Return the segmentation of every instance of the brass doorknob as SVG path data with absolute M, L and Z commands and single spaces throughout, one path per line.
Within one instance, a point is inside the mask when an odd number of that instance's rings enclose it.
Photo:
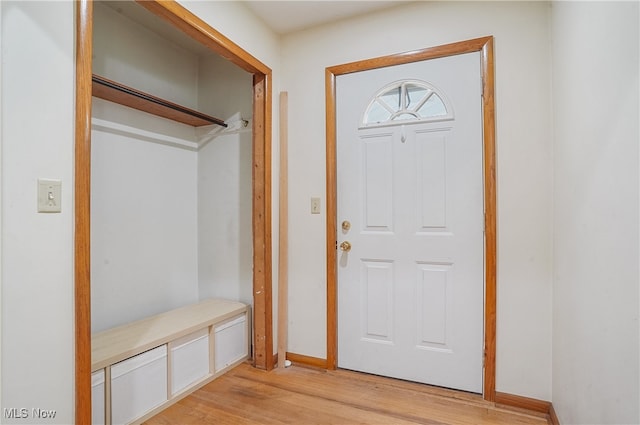
M 351 246 L 350 242 L 346 241 L 345 241 L 340 244 L 340 249 L 345 252 L 349 252 L 350 251 L 352 246 Z

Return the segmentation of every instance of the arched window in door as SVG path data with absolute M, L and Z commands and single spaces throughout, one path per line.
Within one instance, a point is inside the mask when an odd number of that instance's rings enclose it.
M 361 127 L 401 124 L 409 122 L 418 122 L 439 121 L 453 119 L 453 110 L 445 95 L 431 84 L 418 80 L 404 80 L 387 85 L 378 91 L 369 103 L 362 120 Z

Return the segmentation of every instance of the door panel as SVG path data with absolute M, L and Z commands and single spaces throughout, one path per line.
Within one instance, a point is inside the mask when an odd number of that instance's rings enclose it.
M 383 341 L 392 342 L 393 319 L 394 315 L 393 307 L 393 263 L 385 261 L 371 261 L 363 260 L 361 263 L 361 287 L 363 292 L 361 296 L 365 303 L 362 313 L 366 316 L 361 319 L 365 326 L 362 333 L 362 337 L 379 342 Z
M 338 76 L 336 83 L 338 222 L 350 221 L 350 230 L 338 229 L 338 242 L 349 241 L 352 249 L 338 253 L 338 363 L 340 367 L 476 392 L 482 392 L 484 255 L 482 141 L 480 63 L 478 52 Z M 451 110 L 434 121 L 409 121 L 363 125 L 363 114 L 377 92 L 405 79 L 426 82 L 425 86 L 438 89 L 438 96 Z M 413 91 L 385 92 L 385 98 L 375 106 L 385 108 L 394 102 L 415 106 L 420 102 L 414 96 L 424 93 L 412 86 Z
M 452 300 L 448 295 L 451 291 L 451 278 L 450 273 L 452 264 L 417 264 L 417 271 L 416 290 L 418 329 L 417 343 L 419 347 L 427 349 L 433 348 L 442 349 L 448 349 L 447 343 L 451 340 L 451 326 L 447 326 L 451 323 Z
M 424 137 L 418 137 L 417 146 L 418 153 L 416 157 L 417 179 L 416 183 L 419 200 L 417 217 L 419 218 L 418 231 L 423 232 L 446 229 L 446 163 L 445 158 L 446 136 L 442 135 L 437 136 L 428 135 Z
M 392 185 L 393 179 L 392 148 L 393 139 L 387 133 L 368 138 L 363 141 L 362 153 L 363 173 L 363 186 L 362 191 L 364 195 L 363 210 L 363 221 L 365 230 L 375 232 L 390 231 L 392 227 L 393 217 L 392 205 L 393 195 Z

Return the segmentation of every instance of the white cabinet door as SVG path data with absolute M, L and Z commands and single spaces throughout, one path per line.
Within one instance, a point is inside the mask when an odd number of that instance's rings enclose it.
M 111 400 L 112 424 L 117 425 L 126 424 L 142 416 L 168 399 L 167 386 L 167 345 L 163 345 L 111 366 Z

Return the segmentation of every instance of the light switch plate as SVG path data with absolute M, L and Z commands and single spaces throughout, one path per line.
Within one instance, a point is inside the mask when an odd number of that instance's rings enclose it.
M 311 214 L 320 214 L 321 205 L 320 198 L 318 197 L 312 197 L 311 200 Z
M 38 213 L 61 213 L 61 180 L 47 179 L 38 179 Z

